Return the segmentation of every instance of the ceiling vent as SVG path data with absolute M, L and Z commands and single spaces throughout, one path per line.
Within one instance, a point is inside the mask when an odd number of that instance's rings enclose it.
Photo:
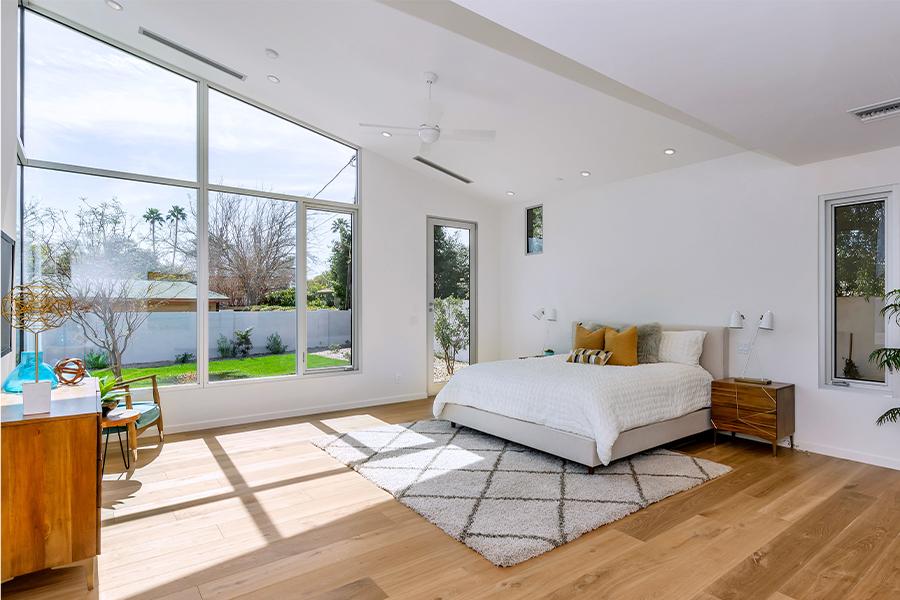
M 138 33 L 168 47 L 242 81 L 246 79 L 246 75 L 198 53 L 180 44 L 142 27 L 140 27 Z
M 472 180 L 469 179 L 442 166 L 435 163 L 419 155 L 417 155 L 412 159 L 453 178 L 466 184 L 472 183 Z
M 900 115 L 900 98 L 895 99 L 847 111 L 858 117 L 863 122 L 868 122 L 894 116 Z

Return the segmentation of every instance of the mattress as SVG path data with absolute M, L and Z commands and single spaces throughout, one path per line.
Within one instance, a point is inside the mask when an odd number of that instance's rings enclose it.
M 445 404 L 463 405 L 591 438 L 596 441 L 598 455 L 605 465 L 609 462 L 613 446 L 620 432 L 682 416 L 710 405 L 712 376 L 702 367 L 670 363 L 646 364 L 628 367 L 566 363 L 564 355 L 543 358 L 500 361 L 475 364 L 455 373 L 436 398 L 433 408 L 434 416 L 440 418 Z

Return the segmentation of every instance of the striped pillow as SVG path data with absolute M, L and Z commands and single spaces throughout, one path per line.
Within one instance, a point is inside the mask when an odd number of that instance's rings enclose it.
M 604 365 L 608 362 L 613 353 L 602 350 L 579 348 L 575 348 L 568 356 L 566 362 L 587 364 Z

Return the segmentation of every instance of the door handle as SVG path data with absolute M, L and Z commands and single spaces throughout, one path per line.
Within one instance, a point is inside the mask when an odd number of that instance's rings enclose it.
M 429 313 L 433 313 L 434 307 L 434 303 L 435 302 L 432 301 L 428 302 L 427 309 Z

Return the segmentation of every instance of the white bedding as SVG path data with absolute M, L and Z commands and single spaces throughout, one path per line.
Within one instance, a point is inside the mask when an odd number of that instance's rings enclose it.
M 445 404 L 463 405 L 573 433 L 596 440 L 598 456 L 605 465 L 609 463 L 612 447 L 620 433 L 629 429 L 681 416 L 710 405 L 712 376 L 702 367 L 671 363 L 646 364 L 628 367 L 566 363 L 564 354 L 555 357 L 500 361 L 475 364 L 455 373 L 436 398 L 433 408 L 433 415 L 439 418 Z

